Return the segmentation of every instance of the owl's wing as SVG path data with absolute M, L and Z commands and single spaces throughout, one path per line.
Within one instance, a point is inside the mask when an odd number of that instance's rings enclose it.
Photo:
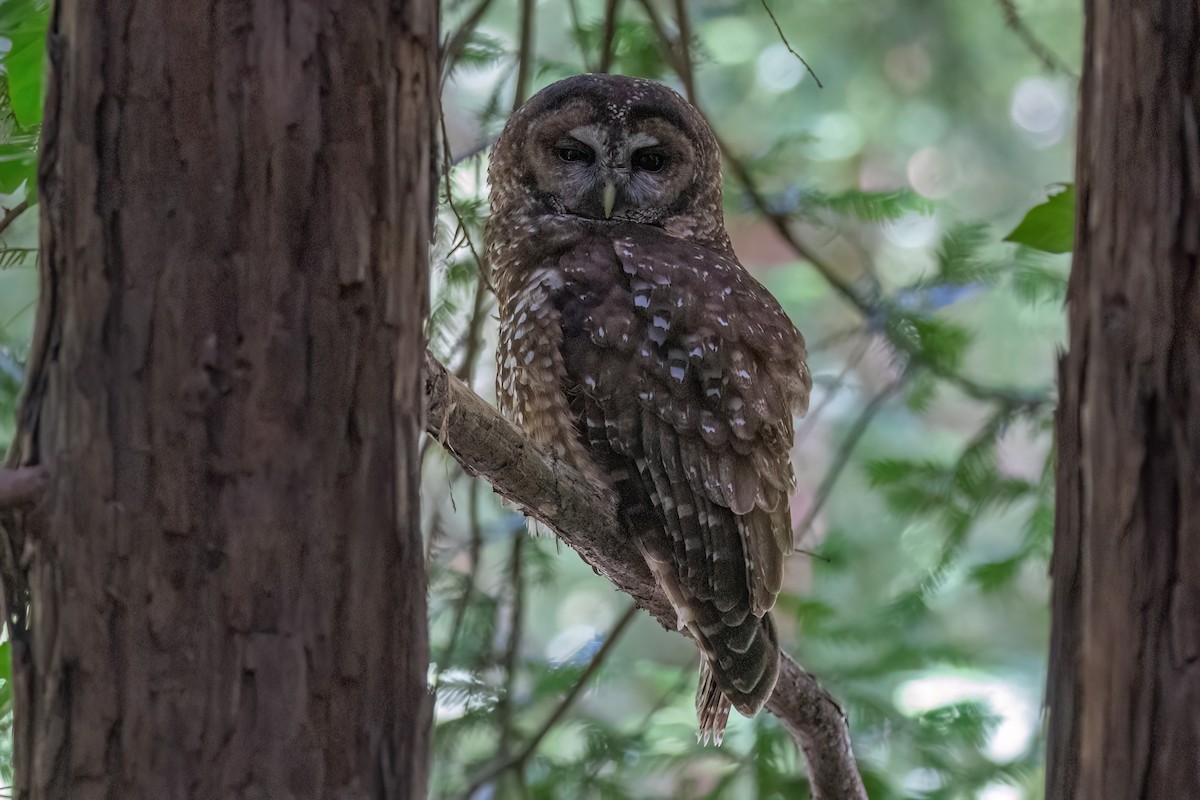
M 759 617 L 773 606 L 782 583 L 783 559 L 793 548 L 787 497 L 795 483 L 789 456 L 793 438 L 792 414 L 806 409 L 810 382 L 802 339 L 773 297 L 734 260 L 651 229 L 629 226 L 609 239 L 612 255 L 590 252 L 561 265 L 571 281 L 572 268 L 590 273 L 575 275 L 599 295 L 583 305 L 589 310 L 571 325 L 581 336 L 564 344 L 566 360 L 579 382 L 577 399 L 588 438 L 631 460 L 666 524 L 664 539 L 647 541 L 651 556 L 667 562 L 689 596 L 714 603 L 734 626 L 747 609 Z M 611 265 L 615 254 L 622 280 L 599 283 L 593 274 L 599 262 Z

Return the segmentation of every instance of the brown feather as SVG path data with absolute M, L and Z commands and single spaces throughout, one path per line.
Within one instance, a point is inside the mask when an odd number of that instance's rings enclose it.
M 811 385 L 802 338 L 772 296 L 742 268 L 731 250 L 721 211 L 720 161 L 715 139 L 699 114 L 678 95 L 653 82 L 607 76 L 581 76 L 547 87 L 513 116 L 494 150 L 489 176 L 493 213 L 487 228 L 487 255 L 496 279 L 500 321 L 497 380 L 498 405 L 546 449 L 615 489 L 622 523 L 705 656 L 696 703 L 702 736 L 720 741 L 731 704 L 744 714 L 754 714 L 771 694 L 778 671 L 779 651 L 770 610 L 781 588 L 784 558 L 791 550 L 788 497 L 795 481 L 790 462 L 794 412 L 805 410 Z M 671 167 L 643 183 L 662 193 L 627 204 L 614 221 L 598 218 L 589 172 L 565 167 L 554 158 L 552 144 L 567 135 L 585 137 L 599 162 L 619 157 L 635 128 L 672 154 Z

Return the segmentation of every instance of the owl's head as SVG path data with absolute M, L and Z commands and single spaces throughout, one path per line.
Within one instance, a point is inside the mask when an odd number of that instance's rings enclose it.
M 663 227 L 676 236 L 704 241 L 724 238 L 719 150 L 713 133 L 698 111 L 671 88 L 649 80 L 590 73 L 562 80 L 538 92 L 512 116 L 495 148 L 489 173 L 493 208 L 499 213 L 518 210 L 527 214 L 562 214 L 588 219 L 633 222 Z

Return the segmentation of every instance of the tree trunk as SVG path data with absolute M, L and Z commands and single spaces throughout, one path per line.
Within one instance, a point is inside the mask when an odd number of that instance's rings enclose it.
M 1080 97 L 1077 243 L 1069 291 L 1070 349 L 1061 364 L 1052 648 L 1048 692 L 1050 723 L 1046 795 L 1054 800 L 1173 800 L 1200 796 L 1200 255 L 1200 0 L 1091 0 L 1087 3 L 1086 54 Z
M 420 798 L 424 795 L 431 705 L 426 689 L 427 647 L 417 465 L 428 244 L 432 220 L 437 28 L 436 0 L 189 0 L 107 0 L 101 3 L 60 2 L 51 24 L 47 104 L 41 161 L 42 297 L 18 440 L 21 462 L 42 464 L 50 477 L 43 523 L 27 531 L 23 563 L 30 590 L 31 630 L 15 632 L 16 797 L 28 799 Z

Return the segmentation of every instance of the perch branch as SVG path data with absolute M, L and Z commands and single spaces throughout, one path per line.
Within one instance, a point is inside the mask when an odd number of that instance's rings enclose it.
M 484 477 L 501 496 L 522 507 L 525 513 L 556 531 L 586 562 L 670 630 L 676 630 L 676 615 L 635 548 L 629 547 L 615 516 L 615 504 L 605 489 L 588 482 L 575 471 L 543 454 L 531 441 L 427 354 L 425 388 L 426 428 L 468 472 Z M 813 676 L 784 653 L 777 685 L 767 704 L 768 711 L 777 716 L 805 753 L 813 800 L 867 800 L 852 750 L 844 712 Z

